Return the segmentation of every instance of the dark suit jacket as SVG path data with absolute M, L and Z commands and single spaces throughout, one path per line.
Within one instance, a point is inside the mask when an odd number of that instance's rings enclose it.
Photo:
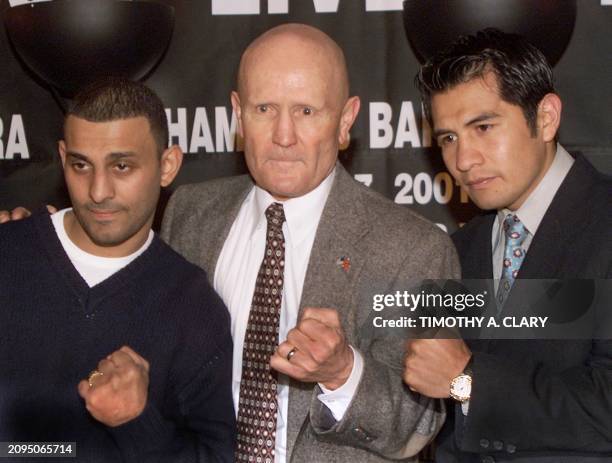
M 329 411 L 315 396 L 321 392 L 316 384 L 292 381 L 289 396 L 287 439 L 287 460 L 293 462 L 381 462 L 386 457 L 399 458 L 412 456 L 430 440 L 442 424 L 444 415 L 439 402 L 411 393 L 402 382 L 403 328 L 395 338 L 381 338 L 382 330 L 373 332 L 366 326 L 371 325 L 372 307 L 371 289 L 387 292 L 415 280 L 423 278 L 453 278 L 458 276 L 459 265 L 455 250 L 447 235 L 425 220 L 358 183 L 338 163 L 336 176 L 320 220 L 307 269 L 300 304 L 300 312 L 306 307 L 331 307 L 338 310 L 348 341 L 364 355 L 364 372 L 354 398 L 341 421 L 335 422 Z M 218 257 L 235 218 L 246 196 L 253 186 L 250 176 L 226 178 L 179 188 L 170 201 L 164 217 L 162 235 L 167 242 L 189 260 L 204 268 L 212 282 Z M 338 263 L 338 257 L 350 257 L 350 268 L 346 272 Z
M 469 341 L 473 353 L 473 387 L 467 418 L 462 414 L 458 404 L 439 437 L 437 462 L 491 462 L 495 461 L 530 462 L 612 462 L 612 342 L 608 340 L 528 340 L 497 339 Z M 578 157 L 549 207 L 532 242 L 504 309 L 510 316 L 514 308 L 511 300 L 521 297 L 521 280 L 542 278 L 567 279 L 573 278 L 608 279 L 612 278 L 612 180 L 598 173 L 583 157 Z M 463 278 L 492 279 L 492 256 L 491 233 L 496 214 L 492 212 L 476 218 L 453 235 L 461 259 Z

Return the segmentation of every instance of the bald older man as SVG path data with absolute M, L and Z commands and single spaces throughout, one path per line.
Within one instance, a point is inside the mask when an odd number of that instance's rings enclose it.
M 233 392 L 239 427 L 237 461 L 286 462 L 371 462 L 414 457 L 433 436 L 444 418 L 440 403 L 416 394 L 402 385 L 402 341 L 361 335 L 373 302 L 363 297 L 370 282 L 383 283 L 387 290 L 396 283 L 425 278 L 449 278 L 458 276 L 458 262 L 451 241 L 432 224 L 354 181 L 337 161 L 339 146 L 349 141 L 349 131 L 360 109 L 359 97 L 349 97 L 349 85 L 343 53 L 336 43 L 321 31 L 305 25 L 291 24 L 273 28 L 258 38 L 244 51 L 239 68 L 238 89 L 231 95 L 250 176 L 226 178 L 178 188 L 166 209 L 162 235 L 175 249 L 204 269 L 231 312 L 234 345 Z

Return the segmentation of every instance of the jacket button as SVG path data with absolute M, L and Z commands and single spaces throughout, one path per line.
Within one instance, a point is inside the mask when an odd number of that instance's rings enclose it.
M 506 447 L 506 451 L 511 454 L 516 452 L 517 449 L 515 445 L 511 444 L 508 444 Z
M 485 456 L 481 459 L 481 463 L 495 463 L 495 459 L 491 456 Z
M 489 447 L 489 440 L 483 438 L 483 439 L 480 440 L 480 446 L 485 449 Z
M 503 442 L 501 441 L 495 440 L 497 441 L 493 441 L 493 448 L 498 451 L 503 450 Z
M 362 440 L 366 440 L 369 437 L 362 428 L 358 427 L 357 427 L 352 430 L 352 431 L 354 435 L 358 438 Z

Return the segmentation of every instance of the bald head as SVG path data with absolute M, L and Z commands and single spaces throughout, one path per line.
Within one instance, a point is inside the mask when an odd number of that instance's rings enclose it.
M 323 32 L 313 27 L 307 25 L 294 23 L 282 25 L 271 29 L 256 38 L 247 48 L 241 58 L 238 74 L 238 93 L 244 93 L 249 77 L 265 66 L 288 69 L 309 66 L 315 68 L 328 83 L 328 91 L 337 97 L 339 103 L 343 104 L 348 97 L 349 93 L 348 73 L 343 52 L 336 42 Z

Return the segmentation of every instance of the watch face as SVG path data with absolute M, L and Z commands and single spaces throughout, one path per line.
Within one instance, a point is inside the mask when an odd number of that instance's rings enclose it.
M 463 396 L 468 396 L 471 391 L 471 381 L 469 381 L 469 377 L 465 376 L 463 376 L 458 379 L 460 380 L 456 382 L 455 387 L 455 391 L 458 395 Z
M 470 398 L 472 382 L 472 378 L 467 375 L 460 375 L 452 380 L 450 393 L 453 398 L 460 401 L 465 401 Z

